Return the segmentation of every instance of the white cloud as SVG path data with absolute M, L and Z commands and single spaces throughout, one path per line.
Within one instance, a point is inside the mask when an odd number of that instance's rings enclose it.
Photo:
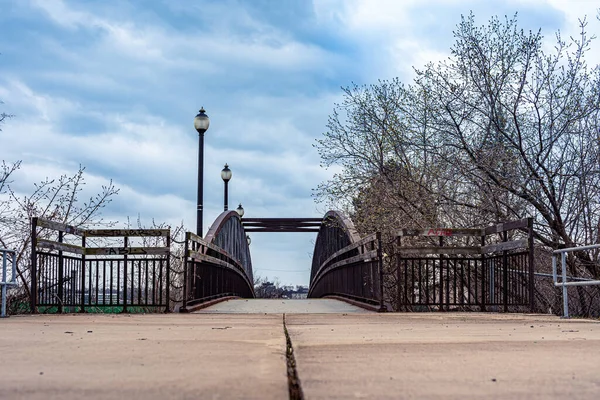
M 553 0 L 471 2 L 432 0 L 314 0 L 315 20 L 302 21 L 304 28 L 301 32 L 250 13 L 242 1 L 234 8 L 234 2 L 166 2 L 171 14 L 152 10 L 163 3 L 93 2 L 34 0 L 14 26 L 16 43 L 0 38 L 0 47 L 11 45 L 0 61 L 0 98 L 8 103 L 2 108 L 17 115 L 3 127 L 1 157 L 10 160 L 23 159 L 22 190 L 46 176 L 75 171 L 80 162 L 88 167 L 88 191 L 112 179 L 122 192 L 106 211 L 106 216 L 124 222 L 126 216 L 177 224 L 182 220 L 190 230 L 195 226 L 197 136 L 190 123 L 198 107 L 204 104 L 212 120 L 205 147 L 205 231 L 222 209 L 222 182 L 218 173 L 227 161 L 234 172 L 230 187 L 230 209 L 242 202 L 248 216 L 266 217 L 320 216 L 324 210 L 311 199 L 311 190 L 337 170 L 322 170 L 312 143 L 325 129 L 328 115 L 340 98 L 339 87 L 355 82 L 360 84 L 397 76 L 408 82 L 413 67 L 445 58 L 452 40 L 452 28 L 459 22 L 456 18 L 476 6 L 483 14 L 481 24 L 498 9 L 527 7 L 545 13 L 549 5 L 564 15 L 563 33 L 577 33 L 577 16 L 590 15 L 590 32 L 598 32 L 595 1 L 570 2 Z M 255 269 L 309 270 L 314 234 L 256 234 L 252 246 Z M 308 283 L 308 275 L 265 272 L 260 275 L 279 276 L 285 283 Z M 8 68 L 2 63 L 17 58 Z

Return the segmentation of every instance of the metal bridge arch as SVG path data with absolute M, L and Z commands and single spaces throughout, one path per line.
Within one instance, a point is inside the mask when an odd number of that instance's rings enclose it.
M 313 255 L 310 280 L 312 282 L 321 265 L 333 254 L 343 248 L 359 241 L 360 237 L 351 220 L 337 211 L 328 211 L 323 218 L 315 244 Z
M 308 297 L 314 298 L 330 296 L 339 297 L 376 310 L 383 310 L 383 290 L 381 238 L 379 233 L 366 236 L 361 239 L 351 220 L 339 212 L 330 210 L 324 217 L 316 240 L 313 255 L 309 292 Z
M 323 218 L 265 218 L 241 219 L 235 211 L 225 211 L 215 220 L 204 239 L 192 233 L 186 234 L 186 260 L 183 311 L 195 309 L 214 299 L 230 296 L 245 297 L 254 297 L 252 265 L 246 232 L 318 232 L 313 255 L 309 292 L 308 297 L 336 296 L 364 306 L 378 310 L 382 308 L 381 241 L 379 234 L 374 234 L 361 238 L 350 219 L 337 211 L 328 211 Z
M 236 211 L 224 211 L 213 223 L 204 239 L 197 235 L 190 232 L 186 232 L 185 251 L 186 265 L 184 269 L 184 288 L 182 312 L 190 311 L 202 306 L 211 300 L 229 296 L 249 298 L 254 298 L 253 275 L 249 248 L 244 228 L 240 218 Z
M 240 217 L 235 210 L 222 212 L 209 229 L 205 239 L 208 243 L 214 244 L 224 250 L 240 262 L 250 282 L 253 282 L 253 275 L 250 251 L 245 230 Z

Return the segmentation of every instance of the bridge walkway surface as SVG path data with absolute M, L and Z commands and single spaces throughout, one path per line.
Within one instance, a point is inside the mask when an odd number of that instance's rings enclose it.
M 588 320 L 567 320 L 545 315 L 460 313 L 371 313 L 334 300 L 240 300 L 223 302 L 194 314 L 100 315 L 42 315 L 14 316 L 0 321 L 0 399 L 266 399 L 289 399 L 287 338 L 291 344 L 300 387 L 306 399 L 405 398 L 462 399 L 466 398 L 595 399 L 600 398 L 600 322 Z

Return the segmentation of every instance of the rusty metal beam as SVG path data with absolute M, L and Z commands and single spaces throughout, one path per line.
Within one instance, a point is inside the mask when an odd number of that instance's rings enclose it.
M 242 221 L 244 228 L 246 232 L 318 232 L 324 220 L 320 218 L 244 218 Z

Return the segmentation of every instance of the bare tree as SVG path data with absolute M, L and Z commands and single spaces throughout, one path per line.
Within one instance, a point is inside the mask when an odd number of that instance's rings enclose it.
M 13 115 L 5 113 L 6 112 L 1 112 L 0 115 L 0 124 L 5 121 L 5 119 L 12 117 Z M 1 100 L 0 103 L 0 104 L 4 104 Z M 0 131 L 2 130 L 0 127 Z
M 135 221 L 133 223 L 130 218 L 127 219 L 126 228 L 128 229 L 134 226 L 138 229 L 147 229 L 156 230 L 169 229 L 170 233 L 170 264 L 169 273 L 170 291 L 169 300 L 175 309 L 183 302 L 183 294 L 185 259 L 184 251 L 185 237 L 186 230 L 182 222 L 174 228 L 165 223 L 158 223 L 153 219 L 150 224 L 144 224 L 141 220 L 140 214 Z M 165 246 L 164 238 L 154 237 L 141 237 L 139 245 L 143 247 L 158 247 Z M 163 287 L 163 296 L 166 296 L 166 287 Z M 135 280 L 135 277 L 130 278 Z
M 389 223 L 403 223 L 416 226 L 438 224 L 440 218 L 433 188 L 445 182 L 445 172 L 440 164 L 432 168 L 432 156 L 427 146 L 421 145 L 428 142 L 428 112 L 426 108 L 410 108 L 417 101 L 428 103 L 427 97 L 416 94 L 402 84 L 397 78 L 391 81 L 381 81 L 373 85 L 344 87 L 344 102 L 335 105 L 334 113 L 330 116 L 324 138 L 317 141 L 316 146 L 326 167 L 337 165 L 343 168 L 333 179 L 320 185 L 314 193 L 318 200 L 327 202 L 335 208 L 341 208 L 354 215 L 353 219 L 361 232 L 370 231 L 369 226 L 385 232 L 381 224 Z
M 600 68 L 589 68 L 584 60 L 592 41 L 585 33 L 586 22 L 582 20 L 580 37 L 564 42 L 558 33 L 554 52 L 548 53 L 543 50 L 541 33 L 526 33 L 518 29 L 516 17 L 502 22 L 494 17 L 487 26 L 477 27 L 472 15 L 462 19 L 455 32 L 456 41 L 448 61 L 429 65 L 418 73 L 414 83 L 407 88 L 397 81 L 383 82 L 363 88 L 344 88 L 345 102 L 337 106 L 330 120 L 325 138 L 316 143 L 325 165 L 339 164 L 344 171 L 318 189 L 317 196 L 354 201 L 361 190 L 372 189 L 382 183 L 388 188 L 399 181 L 411 190 L 389 192 L 407 201 L 407 215 L 429 216 L 429 220 L 445 221 L 439 214 L 446 203 L 456 209 L 490 211 L 482 223 L 495 222 L 488 220 L 536 215 L 538 224 L 538 240 L 551 247 L 597 242 L 600 211 L 600 137 L 598 133 L 600 109 Z M 426 199 L 434 202 L 435 207 L 419 207 Z M 340 118 L 340 109 L 348 113 Z
M 535 214 L 538 224 L 538 240 L 554 249 L 562 243 L 568 246 L 596 241 L 599 212 L 600 179 L 597 126 L 600 109 L 600 69 L 587 67 L 584 56 L 590 49 L 591 39 L 585 35 L 586 22 L 582 20 L 580 37 L 565 43 L 558 33 L 555 49 L 550 53 L 542 51 L 542 33 L 526 33 L 518 29 L 515 18 L 500 22 L 496 17 L 485 27 L 475 27 L 474 16 L 462 19 L 455 33 L 456 41 L 450 60 L 417 72 L 416 87 L 430 92 L 435 100 L 434 107 L 436 111 L 431 127 L 437 139 L 430 147 L 445 161 L 453 164 L 470 196 L 453 200 L 475 208 L 480 207 L 482 196 L 494 191 L 493 200 L 505 206 L 504 217 L 523 217 L 522 213 Z M 527 207 L 510 208 L 516 199 Z M 439 150 L 447 147 L 457 150 L 449 154 Z
M 100 192 L 84 201 L 79 198 L 85 184 L 84 173 L 84 168 L 80 167 L 74 175 L 63 175 L 56 179 L 46 179 L 34 185 L 31 195 L 20 195 L 14 191 L 8 178 L 22 164 L 18 162 L 10 166 L 4 165 L 3 169 L 5 178 L 0 184 L 3 192 L 0 192 L 0 245 L 5 248 L 15 249 L 17 259 L 17 271 L 20 287 L 11 291 L 12 308 L 29 302 L 30 290 L 31 218 L 39 217 L 56 221 L 83 228 L 100 224 L 111 225 L 111 222 L 104 221 L 101 215 L 101 211 L 119 191 L 111 181 L 106 185 L 101 187 Z M 38 234 L 43 238 L 48 238 L 49 233 L 43 230 Z
M 407 86 L 395 79 L 363 87 L 344 88 L 344 103 L 336 105 L 323 138 L 316 144 L 325 166 L 340 165 L 343 171 L 317 189 L 317 197 L 322 200 L 336 201 L 352 212 L 358 229 L 389 231 L 392 226 L 452 225 L 480 227 L 500 221 L 531 216 L 535 217 L 537 241 L 552 249 L 600 242 L 600 66 L 587 66 L 586 58 L 594 39 L 586 34 L 587 20 L 580 20 L 580 36 L 566 40 L 557 31 L 554 48 L 546 50 L 541 32 L 526 32 L 518 27 L 517 18 L 492 18 L 485 26 L 477 26 L 473 14 L 461 19 L 454 33 L 455 41 L 448 59 L 416 71 L 416 79 Z M 598 277 L 597 254 L 575 253 L 570 265 L 572 275 Z

